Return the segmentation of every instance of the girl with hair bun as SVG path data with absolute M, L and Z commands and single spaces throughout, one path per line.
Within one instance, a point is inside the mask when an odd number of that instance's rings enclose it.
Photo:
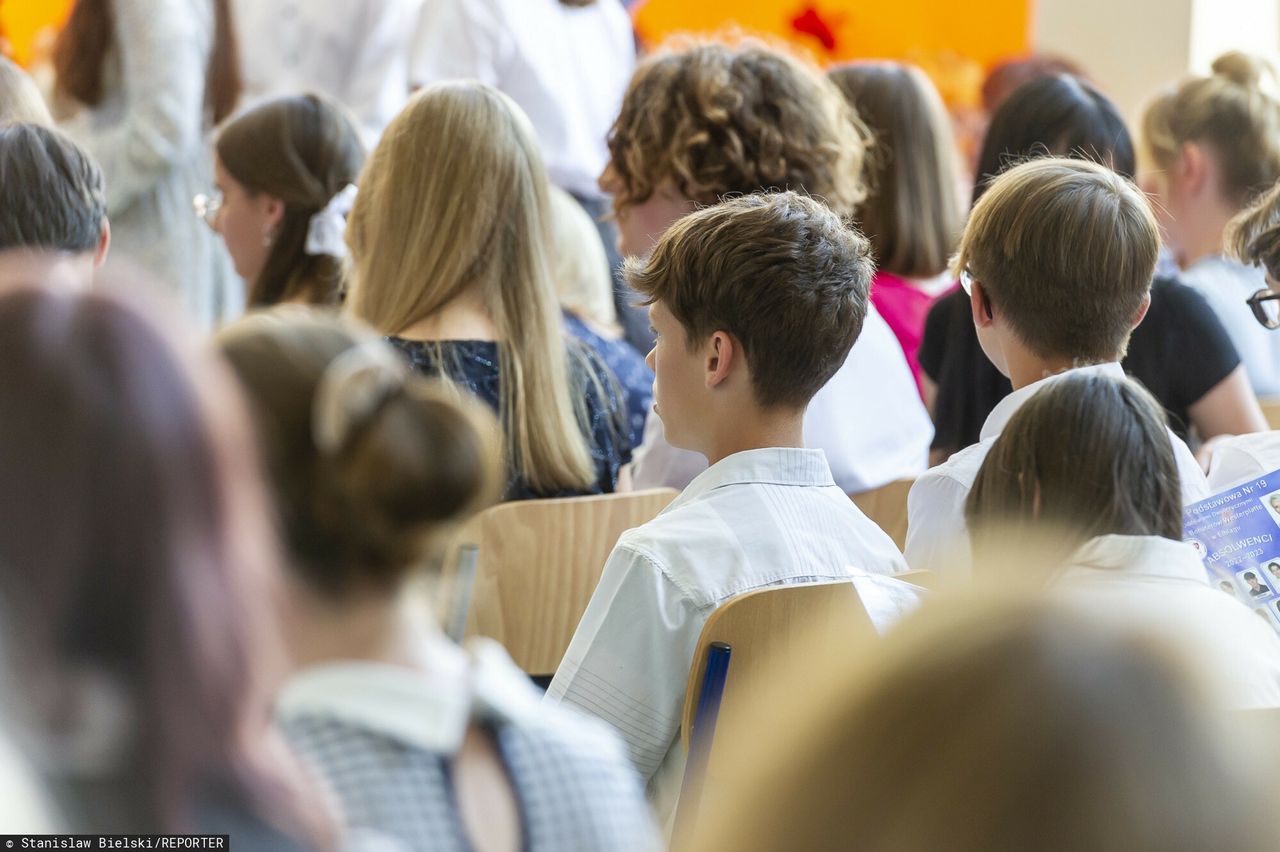
M 1266 285 L 1262 272 L 1224 256 L 1224 228 L 1258 194 L 1280 180 L 1280 95 L 1274 70 L 1260 59 L 1234 51 L 1216 59 L 1212 75 L 1193 78 L 1158 97 L 1147 109 L 1142 124 L 1141 187 L 1155 197 L 1167 246 L 1181 269 L 1183 279 L 1204 296 L 1227 330 L 1241 356 L 1255 391 L 1260 395 L 1280 394 L 1280 337 L 1268 334 L 1254 319 L 1245 300 Z
M 355 200 L 355 186 L 366 155 L 357 129 L 342 107 L 319 95 L 300 95 L 271 100 L 237 117 L 222 129 L 215 144 L 215 196 L 196 196 L 196 210 L 222 237 L 238 273 L 248 285 L 246 300 L 250 309 L 285 302 L 337 305 L 345 291 L 345 218 Z
M 416 849 L 643 849 L 652 835 L 642 791 L 614 733 L 602 724 L 539 703 L 541 697 L 495 642 L 480 639 L 461 649 L 445 639 L 422 604 L 414 577 L 439 554 L 442 534 L 496 497 L 501 479 L 496 425 L 487 411 L 437 387 L 411 370 L 397 351 L 362 324 L 295 306 L 284 306 L 247 318 L 221 332 L 220 346 L 248 394 L 286 545 L 291 578 L 287 622 L 295 670 L 279 696 L 276 712 L 291 743 L 333 787 L 349 828 L 378 830 Z

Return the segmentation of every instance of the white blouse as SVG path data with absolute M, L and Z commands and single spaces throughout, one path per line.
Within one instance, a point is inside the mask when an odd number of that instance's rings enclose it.
M 197 193 L 208 192 L 212 184 L 210 130 L 205 107 L 206 68 L 213 44 L 214 22 L 211 0 L 112 0 L 116 38 L 106 63 L 103 100 L 98 106 L 80 108 L 61 127 L 96 159 L 104 172 L 113 257 L 136 262 L 179 300 L 191 318 L 205 328 L 236 316 L 243 310 L 244 286 L 235 275 L 220 239 L 193 213 L 192 200 Z
M 634 37 L 629 16 L 618 0 L 601 0 L 589 6 L 573 8 L 554 0 L 425 0 L 411 62 L 411 82 L 418 86 L 445 79 L 476 79 L 504 91 L 525 111 L 534 126 L 552 183 L 581 198 L 601 198 L 596 182 L 608 159 L 606 136 L 618 112 L 635 63 Z
M 235 0 L 234 5 L 245 86 L 244 109 L 273 97 L 314 92 L 327 96 L 346 107 L 359 125 L 366 146 L 371 150 L 387 125 L 405 104 L 409 95 L 409 54 L 422 0 Z

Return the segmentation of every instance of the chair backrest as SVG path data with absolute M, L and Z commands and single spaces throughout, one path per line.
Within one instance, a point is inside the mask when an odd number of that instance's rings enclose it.
M 1280 428 L 1280 397 L 1266 397 L 1258 399 L 1265 418 L 1271 429 L 1275 430 Z
M 911 478 L 895 480 L 874 490 L 851 495 L 851 499 L 865 515 L 883 529 L 893 540 L 900 550 L 905 547 L 908 523 L 907 502 L 908 494 L 915 480 Z
M 697 813 L 689 813 L 689 804 L 712 799 L 724 753 L 751 740 L 769 736 L 771 731 L 743 731 L 744 712 L 768 692 L 777 665 L 818 644 L 829 643 L 844 653 L 849 649 L 875 642 L 876 632 L 852 582 L 838 581 L 811 584 L 769 587 L 732 598 L 712 613 L 699 637 L 690 672 L 682 717 L 682 740 L 687 750 L 690 746 L 710 648 L 714 642 L 729 645 L 731 657 L 715 723 L 715 735 L 708 748 L 699 787 L 682 789 L 678 812 L 682 838 L 692 829 Z
M 624 531 L 648 522 L 672 501 L 678 492 L 669 488 L 626 493 L 504 503 L 480 513 L 456 534 L 448 550 L 440 592 L 443 624 L 456 624 L 463 620 L 453 607 L 468 598 L 465 635 L 485 635 L 502 643 L 515 661 L 528 674 L 554 674 L 597 585 L 606 559 Z M 474 576 L 469 588 L 459 563 L 468 546 L 476 548 Z

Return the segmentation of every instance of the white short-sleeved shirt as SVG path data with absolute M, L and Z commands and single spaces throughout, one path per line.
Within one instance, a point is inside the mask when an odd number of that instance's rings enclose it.
M 1266 475 L 1280 468 L 1280 431 L 1263 432 L 1233 436 L 1216 441 L 1207 477 L 1211 494 Z
M 925 471 L 934 428 L 921 401 L 904 354 L 888 324 L 870 304 L 863 328 L 843 365 L 810 402 L 804 420 L 805 445 L 825 451 L 835 483 L 849 495 L 868 491 L 898 479 L 916 477 Z M 659 417 L 650 411 L 641 447 L 634 451 L 630 472 L 632 487 L 639 489 L 661 487 L 683 488 L 708 466 L 702 455 L 667 444 Z
M 1213 255 L 1201 259 L 1180 273 L 1180 278 L 1204 297 L 1225 328 L 1240 356 L 1255 392 L 1263 396 L 1280 395 L 1280 334 L 1265 328 L 1257 322 L 1246 300 L 1256 292 L 1267 287 L 1264 271 L 1259 267 L 1247 266 L 1218 255 Z
M 1014 391 L 998 403 L 983 425 L 979 442 L 953 455 L 945 462 L 929 470 L 915 482 L 908 496 L 908 530 L 905 551 L 907 561 L 913 568 L 932 570 L 952 577 L 967 576 L 970 563 L 967 529 L 964 514 L 965 502 L 984 460 L 1005 426 L 1021 406 L 1039 390 L 1062 377 L 1097 373 L 1123 380 L 1126 376 L 1120 364 L 1113 362 L 1069 370 L 1043 379 Z M 1169 431 L 1182 485 L 1183 504 L 1201 499 L 1210 493 L 1204 474 L 1184 442 Z
M 546 701 L 572 704 L 608 721 L 621 733 L 661 818 L 669 816 L 679 790 L 683 757 L 678 738 L 686 684 L 697 640 L 709 615 L 729 598 L 764 587 L 854 578 L 859 573 L 894 574 L 906 567 L 892 540 L 862 513 L 834 482 L 821 450 L 771 448 L 739 452 L 703 471 L 655 520 L 623 534 L 608 560 L 599 583 L 547 693 Z
M 235 0 L 234 11 L 245 85 L 242 109 L 276 97 L 314 92 L 326 95 L 346 107 L 358 124 L 365 146 L 372 150 L 386 126 L 403 107 L 409 96 L 409 60 L 412 38 L 424 0 Z
M 1233 596 L 1210 586 L 1202 560 L 1188 544 L 1154 536 L 1107 535 L 1089 541 L 1075 554 L 1054 586 L 1056 591 L 1100 614 L 1118 616 L 1126 623 L 1151 628 L 1174 636 L 1193 654 L 1200 657 L 1206 671 L 1216 672 L 1227 691 L 1229 704 L 1240 709 L 1280 706 L 1280 637 L 1270 625 Z
M 618 112 L 635 63 L 635 43 L 630 17 L 618 0 L 601 0 L 586 7 L 568 7 L 556 0 L 425 0 L 414 46 L 410 77 L 415 86 L 455 78 L 476 79 L 504 91 L 525 111 L 535 129 L 552 183 L 582 198 L 601 198 L 596 182 L 608 159 L 606 136 Z

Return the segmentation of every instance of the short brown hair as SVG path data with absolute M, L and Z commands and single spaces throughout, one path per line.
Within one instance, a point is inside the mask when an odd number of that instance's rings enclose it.
M 1063 376 L 1037 392 L 1018 410 L 996 440 L 977 475 L 964 510 L 976 544 L 982 541 L 984 528 L 1000 537 L 989 544 L 1008 547 L 1011 531 L 1047 526 L 1060 532 L 1072 546 L 1108 534 L 1164 537 L 1180 541 L 1183 529 L 1180 478 L 1162 407 L 1134 381 L 1095 374 Z
M 1134 321 L 1148 292 L 1159 249 L 1159 229 L 1145 196 L 1130 182 L 1101 165 L 1085 160 L 1050 157 L 1023 162 L 997 177 L 975 205 L 963 235 L 956 264 L 957 272 L 967 269 L 999 309 L 1020 341 L 1039 357 L 1066 357 L 1090 364 L 1118 360 L 1123 356 Z
M 717 330 L 729 332 L 743 349 L 758 402 L 764 407 L 805 405 L 841 366 L 863 326 L 873 269 L 868 242 L 856 229 L 818 201 L 793 192 L 745 195 L 689 214 L 667 230 L 647 260 L 629 259 L 626 268 L 627 281 L 652 304 L 660 300 L 684 328 L 690 348 Z
M 684 196 L 707 205 L 727 194 L 773 189 L 802 191 L 822 199 L 840 215 L 850 215 L 865 194 L 861 178 L 865 130 L 838 90 L 818 69 L 757 39 L 740 39 L 734 44 L 680 40 L 641 64 L 633 76 L 609 139 L 610 167 L 621 185 L 613 198 L 616 209 L 645 202 L 664 179 L 670 178 Z
M 1277 183 L 1233 219 L 1226 228 L 1224 240 L 1228 252 L 1243 263 L 1263 266 L 1273 280 L 1280 280 L 1280 183 Z

